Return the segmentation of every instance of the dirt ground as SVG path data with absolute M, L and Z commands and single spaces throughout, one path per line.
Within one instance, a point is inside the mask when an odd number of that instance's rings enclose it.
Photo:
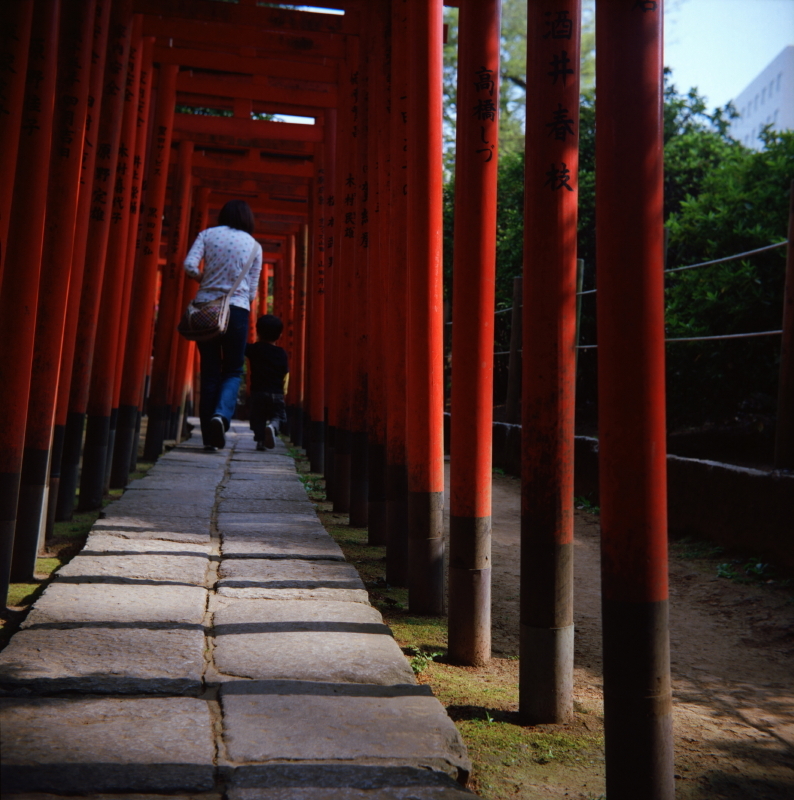
M 674 696 L 674 722 L 677 798 L 794 799 L 794 592 L 760 582 L 747 586 L 717 575 L 715 559 L 693 558 L 673 547 L 670 565 L 671 621 L 671 655 Z M 575 526 L 575 700 L 599 719 L 603 710 L 600 620 L 599 524 L 597 515 L 578 511 Z M 513 658 L 518 655 L 520 507 L 520 483 L 517 478 L 495 475 L 493 499 L 493 655 Z M 598 797 L 603 791 L 603 763 L 583 771 L 579 766 L 555 776 L 556 791 L 549 788 L 549 797 Z

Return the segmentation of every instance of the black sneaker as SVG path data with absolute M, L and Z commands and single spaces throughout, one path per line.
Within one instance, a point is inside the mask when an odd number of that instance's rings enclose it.
M 256 450 L 258 451 L 262 451 L 266 450 L 265 443 L 261 441 L 257 441 L 256 446 Z
M 273 449 L 275 446 L 275 435 L 274 430 L 272 425 L 267 425 L 265 429 L 264 438 L 265 436 L 265 444 L 268 449 Z
M 210 444 L 215 447 L 222 450 L 225 446 L 225 426 L 222 416 L 216 415 L 209 421 L 207 437 Z

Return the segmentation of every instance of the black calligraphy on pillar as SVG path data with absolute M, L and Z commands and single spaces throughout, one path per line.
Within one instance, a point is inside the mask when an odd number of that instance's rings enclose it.
M 548 135 L 552 136 L 558 140 L 565 141 L 568 135 L 574 135 L 573 127 L 574 121 L 570 116 L 568 109 L 563 107 L 561 103 L 558 103 L 558 108 L 553 112 L 552 121 L 546 124 L 549 129 Z
M 569 12 L 567 10 L 557 11 L 557 17 L 552 20 L 552 12 L 545 12 L 544 16 L 546 17 L 545 25 L 548 29 L 542 39 L 566 39 L 570 40 L 573 32 L 573 22 L 568 17 Z
M 567 77 L 574 74 L 574 69 L 570 67 L 571 62 L 566 50 L 562 50 L 559 55 L 554 55 L 549 64 L 551 70 L 546 74 L 552 78 L 552 82 L 556 84 L 558 78 L 562 78 L 563 86 L 567 85 Z
M 550 169 L 546 174 L 547 179 L 544 186 L 548 186 L 555 191 L 562 188 L 572 192 L 573 188 L 569 185 L 570 173 L 565 162 L 561 162 L 561 167 L 559 170 L 556 164 L 552 164 Z
M 476 71 L 474 84 L 479 96 L 473 110 L 474 118 L 482 122 L 496 122 L 498 110 L 493 98 L 496 87 L 493 71 L 483 66 Z M 483 163 L 488 163 L 493 159 L 495 147 L 486 137 L 487 125 L 481 125 L 481 144 L 486 146 L 475 150 L 476 155 L 483 154 Z

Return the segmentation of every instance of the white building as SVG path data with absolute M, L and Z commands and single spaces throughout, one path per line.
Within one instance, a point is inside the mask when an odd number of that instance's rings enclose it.
M 790 45 L 783 49 L 778 55 L 733 101 L 740 117 L 732 122 L 730 130 L 731 136 L 746 146 L 760 150 L 762 146 L 758 136 L 765 125 L 771 124 L 773 130 L 794 130 L 794 46 Z

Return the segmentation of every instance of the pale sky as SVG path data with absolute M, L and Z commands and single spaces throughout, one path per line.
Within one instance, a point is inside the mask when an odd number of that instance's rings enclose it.
M 681 93 L 696 85 L 700 94 L 705 95 L 710 109 L 734 99 L 787 45 L 794 45 L 794 0 L 667 0 L 665 18 L 665 65 L 673 69 L 672 80 Z

